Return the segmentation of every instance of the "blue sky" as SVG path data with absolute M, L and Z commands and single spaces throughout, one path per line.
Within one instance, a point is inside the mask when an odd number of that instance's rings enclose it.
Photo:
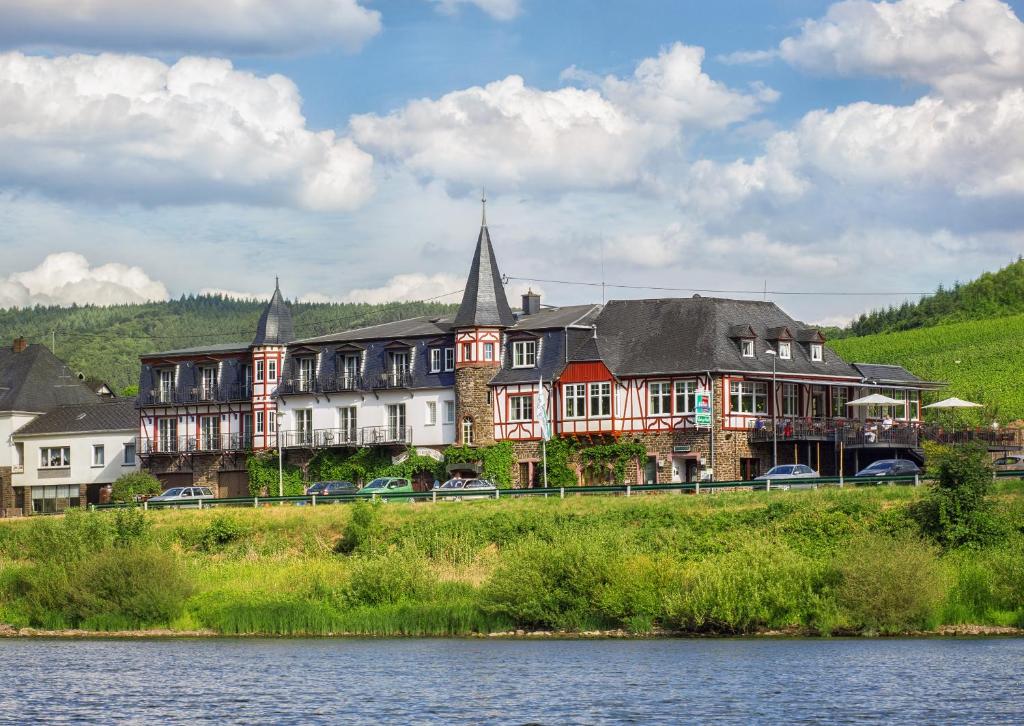
M 99 0 L 73 14 L 69 0 L 0 0 L 0 305 L 125 301 L 212 290 L 266 296 L 276 274 L 292 298 L 371 301 L 429 297 L 459 290 L 479 221 L 479 188 L 487 185 L 492 236 L 513 294 L 531 283 L 552 304 L 594 300 L 595 290 L 549 280 L 600 280 L 640 287 L 610 291 L 613 296 L 655 296 L 698 289 L 913 293 L 1006 265 L 1024 250 L 1024 34 L 1020 3 L 974 0 L 716 2 L 606 2 L 515 0 L 254 0 L 243 13 L 231 5 L 182 0 L 170 9 L 156 0 Z M 835 323 L 907 295 L 772 295 L 803 320 Z

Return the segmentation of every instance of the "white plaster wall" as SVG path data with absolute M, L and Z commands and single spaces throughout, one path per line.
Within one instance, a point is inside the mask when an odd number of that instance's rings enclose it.
M 124 444 L 134 441 L 135 431 L 126 430 L 119 432 L 59 434 L 17 437 L 16 440 L 24 445 L 24 472 L 12 474 L 12 482 L 14 486 L 111 483 L 124 473 L 137 471 L 139 467 L 137 455 L 133 466 L 124 465 Z M 40 448 L 70 446 L 71 467 L 54 469 L 40 468 Z M 101 467 L 92 466 L 92 446 L 101 443 L 105 448 L 105 464 Z

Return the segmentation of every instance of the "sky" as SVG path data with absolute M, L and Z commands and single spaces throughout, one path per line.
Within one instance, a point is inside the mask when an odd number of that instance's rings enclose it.
M 770 298 L 800 320 L 831 325 L 1009 264 L 1024 251 L 1024 3 L 972 0 L 678 2 L 674 0 L 230 0 L 0 0 L 0 306 L 132 302 L 208 291 L 267 298 L 278 275 L 289 299 L 377 302 L 429 298 L 458 302 L 479 228 L 482 190 L 486 189 L 488 227 L 511 297 L 532 286 L 550 305 L 693 294 Z

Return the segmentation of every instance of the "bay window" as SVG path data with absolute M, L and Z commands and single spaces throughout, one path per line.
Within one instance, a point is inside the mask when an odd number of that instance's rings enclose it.
M 590 416 L 596 418 L 611 416 L 611 383 L 607 382 L 589 383 L 590 403 Z
M 566 419 L 575 418 L 586 418 L 586 384 L 567 384 L 563 386 L 564 404 L 564 415 Z

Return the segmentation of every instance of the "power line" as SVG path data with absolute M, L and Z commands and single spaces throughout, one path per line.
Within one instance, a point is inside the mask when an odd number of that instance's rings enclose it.
M 926 296 L 934 294 L 933 292 L 844 291 L 806 291 L 784 290 L 739 290 L 692 288 L 684 288 L 648 285 L 618 284 L 611 283 L 545 279 L 534 277 L 520 277 L 505 275 L 504 281 L 515 280 L 529 282 L 536 282 L 606 288 L 604 287 L 677 292 L 687 292 L 721 294 L 772 295 L 836 296 L 904 296 L 913 295 Z

